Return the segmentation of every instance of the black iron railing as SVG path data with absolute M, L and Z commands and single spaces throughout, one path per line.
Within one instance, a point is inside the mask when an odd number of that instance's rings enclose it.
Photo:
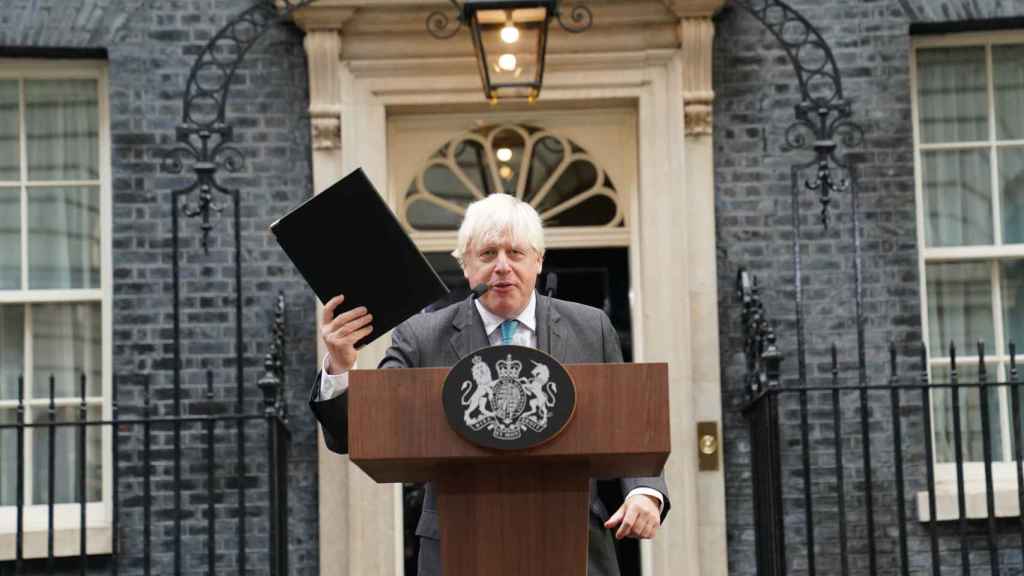
M 265 518 L 268 541 L 253 546 L 260 555 L 270 551 L 266 570 L 272 575 L 287 575 L 287 510 L 289 429 L 283 390 L 284 324 L 284 299 L 279 295 L 270 350 L 265 357 L 265 373 L 258 384 L 263 400 L 263 411 L 248 413 L 229 410 L 224 402 L 214 400 L 214 373 L 207 370 L 205 400 L 191 403 L 187 414 L 156 415 L 149 377 L 141 377 L 141 406 L 132 407 L 138 416 L 124 417 L 118 398 L 119 382 L 113 383 L 109 417 L 89 418 L 86 375 L 78 377 L 77 419 L 57 419 L 57 404 L 67 405 L 69 398 L 56 398 L 57 377 L 48 376 L 49 394 L 44 418 L 28 421 L 24 378 L 19 377 L 15 422 L 0 424 L 0 439 L 15 435 L 16 487 L 14 559 L 6 568 L 0 563 L 0 573 L 62 573 L 95 571 L 101 567 L 113 574 L 127 573 L 158 574 L 167 572 L 165 565 L 155 565 L 154 558 L 162 554 L 181 558 L 184 539 L 191 557 L 204 548 L 197 543 L 205 539 L 205 573 L 237 572 L 237 564 L 222 568 L 223 560 L 218 558 L 218 543 L 235 541 L 239 558 L 253 555 L 240 531 L 246 526 L 237 520 L 251 514 Z M 111 479 L 109 524 L 111 536 L 109 555 L 89 555 L 89 548 L 89 497 L 89 455 L 102 462 L 101 455 L 88 453 L 87 430 L 111 433 Z M 155 472 L 159 469 L 177 468 L 186 450 L 191 454 L 201 454 L 201 460 L 189 462 L 193 478 L 201 468 L 206 484 L 187 488 L 193 502 L 205 501 L 205 532 L 193 523 L 185 537 L 179 527 L 186 512 L 181 500 L 187 484 Z M 31 434 L 46 434 L 45 474 L 47 481 L 45 504 L 26 503 L 25 474 L 31 465 L 26 456 Z M 56 522 L 56 510 L 59 505 L 55 487 L 59 478 L 74 478 L 77 483 L 77 522 Z M 26 554 L 26 515 L 46 515 L 46 554 Z M 226 442 L 216 434 L 239 433 L 238 444 L 266 443 L 265 460 L 258 452 L 244 460 L 238 452 L 233 460 L 216 455 Z M 58 529 L 78 531 L 78 548 L 69 565 L 67 554 L 58 553 L 55 540 Z M 137 488 L 131 498 L 133 508 L 141 508 L 141 522 L 122 523 L 126 495 L 122 487 L 129 484 Z M 73 435 L 74 455 L 60 454 L 65 466 L 58 465 L 57 435 L 68 429 Z M 223 504 L 228 491 L 260 489 L 260 496 L 251 500 L 239 499 L 234 507 Z M 160 482 L 159 492 L 173 491 L 173 508 L 156 507 L 153 487 Z M 203 439 L 202 449 L 181 444 L 180 433 Z M 236 532 L 228 537 L 218 530 L 218 522 L 234 521 Z M 159 438 L 161 431 L 177 431 L 173 444 Z M 171 570 L 176 573 L 197 571 L 175 563 Z M 246 479 L 237 488 L 231 485 L 235 476 Z M 125 552 L 128 543 L 140 553 Z M 262 481 L 256 477 L 261 470 L 266 474 Z M 261 424 L 266 427 L 265 435 L 260 433 Z M 132 569 L 122 570 L 127 561 Z
M 742 271 L 738 287 L 744 305 L 749 374 L 751 398 L 742 409 L 750 425 L 751 452 L 758 574 L 923 574 L 1020 573 L 1024 546 L 1024 472 L 1021 389 L 1015 344 L 1008 345 L 1003 381 L 998 381 L 983 344 L 979 343 L 968 376 L 954 346 L 948 350 L 949 380 L 938 382 L 929 378 L 927 350 L 921 345 L 919 358 L 909 370 L 900 366 L 902 355 L 895 344 L 890 344 L 887 361 L 873 369 L 867 379 L 845 374 L 838 347 L 832 344 L 827 370 L 830 383 L 780 385 L 780 356 L 774 346 L 756 344 L 775 340 L 752 280 Z M 981 510 L 968 504 L 968 493 L 981 494 L 985 503 Z M 997 506 L 996 495 L 1011 492 L 1014 503 Z M 997 428 L 1008 429 L 1009 438 L 1003 439 Z M 974 415 L 968 415 L 967 402 L 972 401 Z M 997 408 L 1001 397 L 1005 413 Z M 937 423 L 937 414 L 949 421 Z

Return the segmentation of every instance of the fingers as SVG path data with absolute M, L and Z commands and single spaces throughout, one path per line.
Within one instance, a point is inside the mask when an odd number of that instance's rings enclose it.
M 334 310 L 343 300 L 337 302 L 333 299 L 327 304 L 336 303 L 329 308 L 325 305 L 322 329 L 325 335 L 336 332 L 347 324 L 359 318 L 364 315 L 368 314 L 367 307 L 360 306 L 344 312 L 333 318 Z
M 359 307 L 340 315 L 329 324 L 323 327 L 323 337 L 328 344 L 341 345 L 357 342 L 360 338 L 356 335 L 363 332 L 367 334 L 373 330 L 371 324 L 374 315 L 368 313 L 364 307 Z
M 365 337 L 372 333 L 373 329 L 373 325 L 370 325 L 365 327 L 350 334 L 348 340 L 353 346 Z
M 615 533 L 615 538 L 620 540 L 627 537 L 638 538 L 653 538 L 660 526 L 660 516 L 653 504 L 647 504 L 641 499 L 629 498 L 604 525 L 608 528 L 618 527 Z
M 636 507 L 624 505 L 625 511 L 622 522 L 619 526 L 615 534 L 615 538 L 620 540 L 628 536 L 633 536 L 635 533 L 634 529 L 636 526 L 638 513 Z
M 619 525 L 622 521 L 624 513 L 624 504 L 604 523 L 605 528 L 613 528 Z
M 337 309 L 345 300 L 344 295 L 338 295 L 325 303 L 322 315 L 321 336 L 329 354 L 329 361 L 326 366 L 331 374 L 351 369 L 356 360 L 357 352 L 355 348 L 355 344 L 372 333 L 373 329 L 372 323 L 373 315 L 369 313 L 366 307 L 360 306 L 334 316 Z
M 334 318 L 334 311 L 338 305 L 340 305 L 344 300 L 344 295 L 340 294 L 327 301 L 324 305 L 322 313 L 322 320 L 321 325 L 324 326 L 328 325 Z

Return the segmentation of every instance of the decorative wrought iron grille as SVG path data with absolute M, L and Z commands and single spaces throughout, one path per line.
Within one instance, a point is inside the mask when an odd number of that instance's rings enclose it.
M 809 21 L 781 0 L 732 0 L 771 32 L 793 65 L 801 98 L 784 133 L 786 150 L 812 154 L 790 167 L 796 375 L 787 379 L 777 331 L 761 298 L 764 288 L 743 269 L 737 277 L 737 292 L 742 308 L 749 400 L 742 409 L 749 423 L 758 574 L 815 573 L 939 573 L 953 568 L 943 551 L 958 551 L 960 573 L 967 574 L 984 558 L 992 575 L 1016 561 L 1024 540 L 1024 467 L 1021 461 L 1021 425 L 1020 384 L 1011 343 L 1009 381 L 997 382 L 985 362 L 984 346 L 978 343 L 978 378 L 968 378 L 956 370 L 957 351 L 950 348 L 950 382 L 930 381 L 923 344 L 918 371 L 901 369 L 899 358 L 913 355 L 890 343 L 888 367 L 869 367 L 866 357 L 861 209 L 857 167 L 847 152 L 862 143 L 864 132 L 854 120 L 854 104 L 844 95 L 840 71 L 829 45 Z M 832 229 L 840 208 L 850 232 L 849 267 L 854 310 L 856 362 L 843 364 L 837 343 L 824 348 L 818 338 L 809 354 L 805 323 L 805 290 L 804 251 L 814 237 L 803 230 L 800 199 L 814 193 L 823 234 L 842 234 Z M 933 416 L 935 394 L 951 394 L 954 481 L 938 483 Z M 998 462 L 993 449 L 990 404 L 998 393 L 1011 397 L 1013 462 Z M 981 457 L 977 463 L 964 463 L 965 422 L 960 403 L 974 395 L 979 403 Z M 1013 528 L 997 519 L 1007 508 L 996 508 L 996 465 L 1013 481 Z M 973 465 L 980 474 L 985 507 L 968 506 L 966 472 Z M 927 530 L 923 540 L 908 513 L 916 503 L 917 519 Z

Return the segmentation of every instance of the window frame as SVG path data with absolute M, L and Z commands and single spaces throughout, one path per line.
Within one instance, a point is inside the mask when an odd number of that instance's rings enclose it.
M 17 186 L 21 192 L 21 226 L 27 222 L 26 188 L 32 186 L 27 179 L 24 80 L 58 80 L 81 79 L 95 80 L 97 84 L 98 180 L 48 181 L 47 186 L 57 182 L 64 185 L 99 186 L 100 284 L 98 288 L 68 289 L 28 289 L 25 275 L 28 265 L 27 231 L 23 228 L 21 245 L 22 289 L 0 291 L 0 305 L 85 302 L 99 303 L 101 324 L 101 376 L 100 396 L 87 397 L 88 407 L 100 406 L 102 420 L 111 420 L 113 350 L 112 325 L 113 278 L 112 259 L 112 157 L 110 124 L 109 66 L 106 60 L 17 58 L 9 59 L 0 58 L 0 80 L 19 80 L 19 119 L 20 175 L 18 181 L 3 181 L 4 185 Z M 86 502 L 88 554 L 102 554 L 111 552 L 113 476 L 112 431 L 110 426 L 101 426 L 101 488 L 99 502 Z M 67 544 L 55 547 L 55 556 L 78 555 L 81 503 L 54 504 L 55 541 Z M 27 499 L 23 508 L 24 530 L 24 558 L 47 557 L 47 504 L 30 504 Z M 13 559 L 16 524 L 16 506 L 2 506 L 0 510 L 0 561 Z M 27 391 L 32 383 L 31 339 L 25 343 L 25 385 Z M 31 442 L 26 439 L 25 463 L 27 492 L 31 492 Z M 55 404 L 78 406 L 79 398 L 62 397 Z M 25 403 L 27 413 L 30 407 L 47 407 L 48 398 Z M 0 402 L 5 409 L 18 406 L 18 399 Z M 31 324 L 26 313 L 25 335 L 31 337 Z
M 640 119 L 632 101 L 623 98 L 569 110 L 540 108 L 528 114 L 519 111 L 500 112 L 482 106 L 478 111 L 455 111 L 442 114 L 420 107 L 406 107 L 386 116 L 387 155 L 394 170 L 389 172 L 387 197 L 396 214 L 400 214 L 410 184 L 439 148 L 482 126 L 529 125 L 565 138 L 585 148 L 595 165 L 609 175 L 615 184 L 618 205 L 622 213 L 621 226 L 554 226 L 545 228 L 545 248 L 629 247 L 635 242 L 641 147 L 637 137 Z M 451 251 L 456 243 L 457 230 L 416 230 L 407 226 L 403 216 L 399 216 L 409 235 L 421 251 Z M 634 155 L 616 153 L 613 160 L 606 149 L 594 141 L 594 134 L 599 134 L 620 149 L 636 151 Z
M 999 175 L 999 149 L 1006 147 L 1024 147 L 1024 140 L 999 140 L 996 131 L 994 81 L 992 47 L 1007 44 L 1024 44 L 1024 30 L 978 33 L 964 33 L 911 37 L 910 84 L 912 111 L 913 142 L 920 306 L 923 339 L 930 340 L 927 265 L 941 263 L 996 262 L 997 266 L 991 266 L 991 301 L 995 343 L 987 344 L 984 362 L 990 370 L 989 379 L 993 382 L 1007 382 L 1009 357 L 1004 326 L 1002 296 L 998 262 L 1024 259 L 1024 243 L 1003 245 L 1002 202 Z M 926 242 L 926 223 L 922 152 L 934 150 L 966 150 L 986 150 L 989 156 L 989 175 L 992 189 L 993 244 L 988 246 L 937 247 L 929 248 Z M 987 136 L 985 140 L 950 143 L 922 143 L 918 94 L 918 53 L 926 48 L 984 47 L 986 56 L 986 100 Z M 993 480 L 998 494 L 1010 489 L 1016 494 L 1016 461 L 1012 459 L 1010 404 L 1007 388 L 999 388 L 1001 444 L 997 458 L 1006 460 L 992 462 Z M 956 495 L 956 462 L 940 462 L 932 453 L 938 494 L 937 509 L 939 520 L 958 518 Z M 964 461 L 965 492 L 969 499 L 980 491 L 984 495 L 985 469 L 982 461 Z M 948 350 L 928 350 L 928 370 L 930 378 L 933 367 L 949 367 Z M 1020 512 L 1014 499 L 997 498 L 997 516 L 1017 516 Z M 957 356 L 958 367 L 979 365 L 975 350 L 960 350 Z M 926 498 L 923 507 L 919 506 L 919 519 L 927 520 L 928 514 Z M 933 416 L 933 447 L 935 436 L 935 401 L 929 406 Z M 1017 357 L 1019 365 L 1024 357 L 1018 349 Z M 968 517 L 978 516 L 968 509 Z

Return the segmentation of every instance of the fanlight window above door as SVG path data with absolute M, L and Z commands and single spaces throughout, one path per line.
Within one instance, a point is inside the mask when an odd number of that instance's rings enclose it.
M 538 211 L 546 227 L 581 227 L 624 228 L 623 200 L 609 176 L 595 158 L 575 142 L 550 131 L 527 125 L 502 124 L 482 127 L 465 133 L 448 142 L 433 154 L 419 171 L 407 190 L 399 211 L 403 223 L 415 232 L 456 230 L 469 203 L 496 192 L 503 192 L 527 201 Z

